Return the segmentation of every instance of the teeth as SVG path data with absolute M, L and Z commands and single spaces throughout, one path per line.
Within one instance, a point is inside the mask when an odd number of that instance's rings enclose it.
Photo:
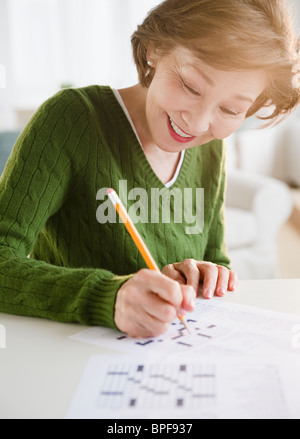
M 184 138 L 191 138 L 194 136 L 191 136 L 185 133 L 176 125 L 174 123 L 170 117 L 169 116 L 170 123 L 174 131 L 180 136 Z

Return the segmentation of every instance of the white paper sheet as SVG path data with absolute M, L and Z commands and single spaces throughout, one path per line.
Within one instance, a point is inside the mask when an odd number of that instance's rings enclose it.
M 294 369 L 289 368 L 289 363 L 283 364 L 273 356 L 268 358 L 248 357 L 222 358 L 215 356 L 192 358 L 184 358 L 158 362 L 149 361 L 145 358 L 129 357 L 121 354 L 108 356 L 91 356 L 66 416 L 69 419 L 173 419 L 244 419 L 300 419 L 300 384 L 297 378 L 300 364 L 293 363 Z
M 167 333 L 156 338 L 140 339 L 134 339 L 111 329 L 97 327 L 93 327 L 75 334 L 71 338 L 122 352 L 141 354 L 151 353 L 161 358 L 167 358 L 171 355 L 197 355 L 201 354 L 228 355 L 244 355 L 248 354 L 263 355 L 270 354 L 283 355 L 290 354 L 294 356 L 300 356 L 300 345 L 294 342 L 299 334 L 295 332 L 300 326 L 300 317 L 226 302 L 218 299 L 207 300 L 197 298 L 195 311 L 190 313 L 187 320 L 191 330 L 191 334 L 188 333 L 179 320 L 172 323 Z

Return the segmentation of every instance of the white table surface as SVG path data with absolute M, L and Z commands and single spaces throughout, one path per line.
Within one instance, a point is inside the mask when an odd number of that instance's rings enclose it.
M 4 325 L 6 330 L 6 349 L 0 349 L 0 419 L 43 419 L 64 418 L 68 408 L 88 360 L 92 354 L 115 353 L 109 350 L 70 339 L 69 336 L 83 330 L 84 326 L 73 324 L 64 324 L 42 319 L 16 316 L 0 313 L 0 324 Z M 240 281 L 239 291 L 232 293 L 227 293 L 225 297 L 219 300 L 292 314 L 300 316 L 300 280 L 280 280 Z

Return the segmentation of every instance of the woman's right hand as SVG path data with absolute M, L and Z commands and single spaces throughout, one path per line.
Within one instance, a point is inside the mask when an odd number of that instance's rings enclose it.
M 139 337 L 144 338 L 157 336 L 167 331 L 170 323 L 175 320 L 178 312 L 185 313 L 192 311 L 194 308 L 194 300 L 196 296 L 194 288 L 187 285 L 183 285 L 159 272 L 147 269 L 142 269 L 126 282 L 122 286 L 118 291 L 115 306 L 115 323 L 119 330 L 127 334 L 132 337 Z

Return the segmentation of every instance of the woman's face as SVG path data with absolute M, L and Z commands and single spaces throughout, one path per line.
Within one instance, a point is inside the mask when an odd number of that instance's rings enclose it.
M 190 50 L 179 47 L 168 55 L 154 60 L 155 74 L 147 92 L 146 109 L 147 122 L 153 142 L 162 149 L 169 152 L 176 152 L 209 142 L 214 139 L 223 139 L 227 137 L 239 128 L 243 122 L 249 109 L 265 88 L 265 74 L 260 71 L 223 71 L 212 68 L 194 56 Z

